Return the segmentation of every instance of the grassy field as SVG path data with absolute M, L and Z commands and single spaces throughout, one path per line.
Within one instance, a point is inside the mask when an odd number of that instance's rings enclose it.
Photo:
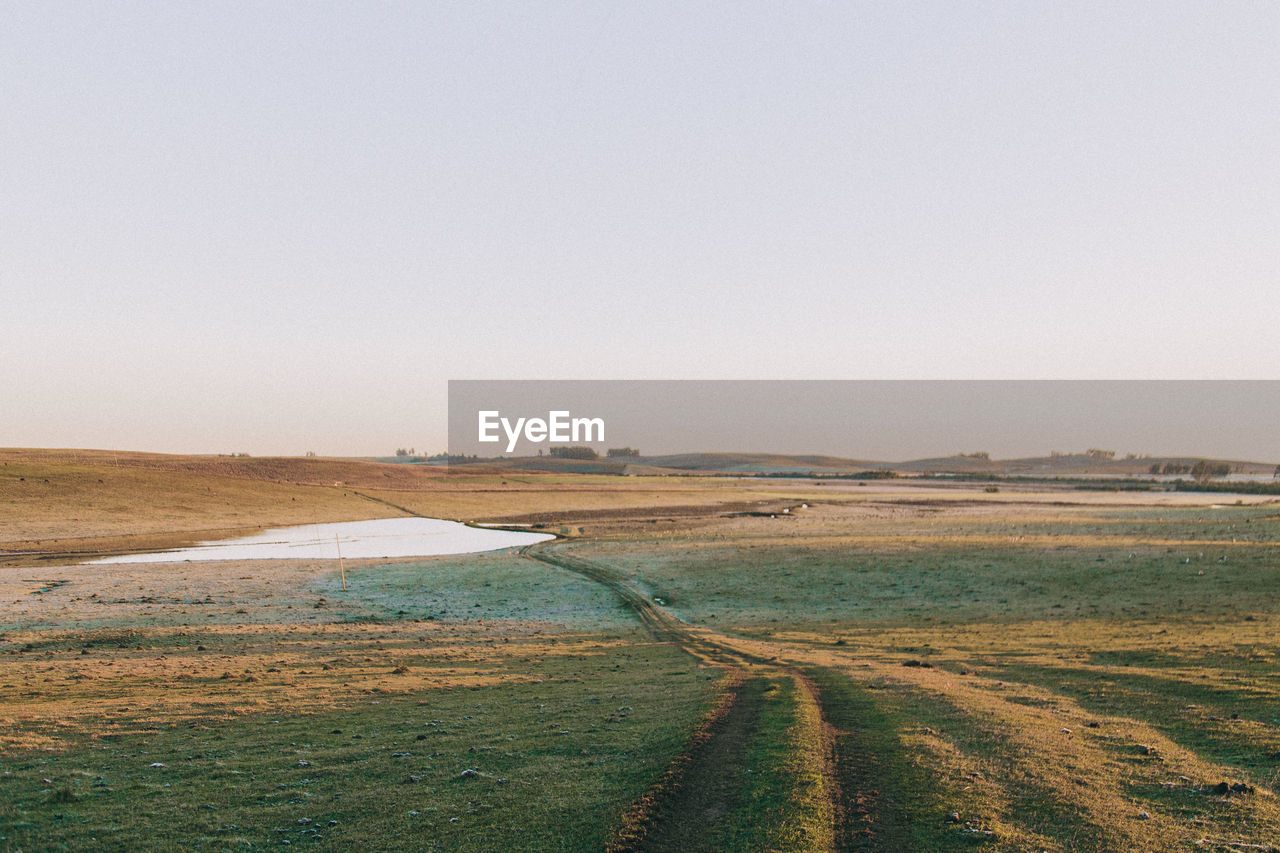
M 1280 503 L 1260 497 L 965 487 L 643 478 L 477 473 L 452 482 L 399 465 L 137 457 L 110 482 L 100 458 L 12 453 L 0 469 L 10 566 L 0 572 L 0 850 L 320 848 L 479 850 L 1280 850 L 1280 607 Z M 76 565 L 75 536 L 136 547 L 193 531 L 404 513 L 465 517 L 462 507 L 488 518 L 522 517 L 572 535 L 525 552 L 349 563 L 344 594 L 331 561 Z M 33 479 L 62 497 L 36 500 L 22 491 Z M 29 538 L 43 539 L 41 555 L 15 555 Z M 382 485 L 383 468 L 407 469 L 409 478 Z
M 1096 850 L 1230 848 L 1231 844 L 1271 845 L 1280 839 L 1280 812 L 1273 793 L 1280 782 L 1280 674 L 1277 670 L 1280 587 L 1280 515 L 1275 504 L 1147 508 L 1039 503 L 993 507 L 977 501 L 966 506 L 894 507 L 880 518 L 847 506 L 816 506 L 786 519 L 736 521 L 713 533 L 577 542 L 561 547 L 613 569 L 690 623 L 712 626 L 727 646 L 820 669 L 819 684 L 860 709 L 842 725 L 860 727 L 880 802 L 867 808 L 863 849 L 950 849 L 971 838 L 993 849 Z
M 67 582 L 37 597 L 17 587 L 6 590 L 6 612 L 24 614 L 5 626 L 0 684 L 0 849 L 240 849 L 303 842 L 324 848 L 396 849 L 409 836 L 417 849 L 502 849 L 518 826 L 523 850 L 599 850 L 613 825 L 601 815 L 619 814 L 668 763 L 714 695 L 721 673 L 641 634 L 630 614 L 600 586 L 512 554 L 363 565 L 348 572 L 351 590 L 343 594 L 331 568 L 213 564 L 115 568 L 107 584 L 119 601 L 148 602 L 143 613 L 92 597 L 105 567 L 67 567 Z M 224 586 L 226 576 L 257 570 L 259 580 Z

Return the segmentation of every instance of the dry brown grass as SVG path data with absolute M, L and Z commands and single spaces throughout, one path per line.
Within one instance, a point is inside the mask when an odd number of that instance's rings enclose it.
M 589 659 L 621 646 L 622 640 L 567 633 L 542 624 L 506 621 L 466 625 L 432 623 L 184 626 L 172 628 L 116 628 L 91 631 L 37 631 L 8 633 L 5 641 L 19 649 L 0 668 L 0 755 L 10 750 L 59 747 L 62 743 L 140 733 L 180 724 L 207 725 L 244 715 L 318 713 L 347 706 L 367 694 L 416 694 L 434 690 L 541 682 L 534 662 L 547 657 Z
M 909 654 L 886 655 L 883 649 L 894 640 L 921 639 L 919 634 L 866 643 L 868 652 L 772 642 L 728 641 L 746 651 L 833 668 L 860 683 L 871 684 L 915 719 L 904 724 L 898 735 L 907 748 L 929 764 L 944 781 L 957 811 L 993 828 L 1008 850 L 1030 845 L 1043 849 L 1167 849 L 1203 838 L 1208 830 L 1239 834 L 1252 841 L 1280 838 L 1280 807 L 1273 790 L 1254 781 L 1254 790 L 1246 795 L 1217 794 L 1214 789 L 1222 780 L 1240 781 L 1240 769 L 1210 761 L 1141 718 L 1096 712 L 1061 692 L 964 668 L 967 656 L 952 657 L 945 649 L 929 657 L 930 667 L 903 666 Z M 1037 817 L 1028 813 L 1032 800 L 1057 802 L 1063 814 L 1044 822 L 1078 823 L 1078 847 L 1064 848 L 1062 844 L 1036 832 Z M 1240 731 L 1238 735 L 1276 744 L 1275 727 L 1255 724 L 1252 732 Z M 1032 656 L 1028 664 L 1055 662 L 1062 647 L 1045 644 L 1044 659 Z M 1151 794 L 1155 791 L 1184 802 L 1165 803 Z M 1203 721 L 1208 714 L 1193 708 L 1191 718 Z
M 449 473 L 427 466 L 309 458 L 238 458 L 87 451 L 0 449 L 0 557 L 9 564 L 30 565 L 89 554 L 176 547 L 208 539 L 229 537 L 263 527 L 389 517 L 411 513 L 458 520 L 494 520 L 517 516 L 685 506 L 710 506 L 759 497 L 738 481 L 710 479 L 631 478 L 528 473 L 509 476 L 491 473 Z

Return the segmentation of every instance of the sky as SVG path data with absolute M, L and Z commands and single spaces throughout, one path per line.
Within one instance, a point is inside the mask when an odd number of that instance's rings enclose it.
M 0 446 L 94 447 L 186 452 L 384 454 L 399 446 L 444 449 L 448 379 L 721 378 L 1277 378 L 1280 262 L 1280 107 L 1280 6 L 1270 3 L 278 3 L 50 3 L 9 0 L 0 18 Z

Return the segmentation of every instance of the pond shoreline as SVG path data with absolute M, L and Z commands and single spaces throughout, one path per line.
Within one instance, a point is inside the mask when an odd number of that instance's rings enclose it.
M 115 555 L 88 561 L 91 565 L 130 563 L 276 559 L 368 559 L 434 556 L 484 552 L 524 546 L 554 539 L 552 534 L 483 527 L 435 518 L 408 517 L 375 519 L 351 522 L 334 522 L 271 528 L 248 536 L 203 541 L 193 546 L 165 550 Z

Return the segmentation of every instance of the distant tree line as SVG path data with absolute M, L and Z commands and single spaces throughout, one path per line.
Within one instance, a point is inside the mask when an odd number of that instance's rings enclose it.
M 548 452 L 550 457 L 557 458 L 580 460 L 594 460 L 599 458 L 598 454 L 594 449 L 584 446 L 561 446 L 559 447 L 551 447 Z
M 607 450 L 607 457 L 638 457 L 641 455 L 638 449 L 630 447 L 624 447 L 620 448 L 611 448 Z
M 1212 463 L 1205 460 L 1200 460 L 1193 465 L 1190 472 L 1193 478 L 1197 482 L 1206 482 L 1211 479 L 1217 477 L 1226 477 L 1230 472 L 1230 466 L 1225 463 Z
M 1203 483 L 1215 478 L 1228 476 L 1231 470 L 1229 464 L 1209 462 L 1208 460 L 1198 460 L 1193 464 L 1173 462 L 1155 463 L 1150 466 L 1149 472 L 1154 475 L 1161 475 L 1178 476 L 1188 474 L 1197 482 Z
M 1064 452 L 1057 450 L 1053 450 L 1049 453 L 1051 458 L 1062 458 L 1080 455 L 1096 460 L 1114 460 L 1117 455 L 1116 451 L 1097 448 L 1090 448 L 1082 453 L 1074 452 Z M 1129 461 L 1143 458 L 1143 454 L 1134 453 L 1130 452 L 1125 454 L 1124 459 Z
M 1256 482 L 1232 482 L 1229 487 L 1232 493 L 1245 494 L 1259 494 L 1280 495 L 1280 483 Z M 1216 491 L 1222 489 L 1222 485 L 1205 482 L 1195 482 L 1179 480 L 1174 483 L 1174 490 L 1182 492 L 1199 492 Z
M 784 471 L 757 472 L 747 475 L 736 475 L 758 478 L 774 478 L 785 479 L 804 478 L 818 480 L 874 480 L 899 479 L 903 476 L 895 471 L 884 469 L 856 472 L 836 472 L 828 473 L 800 470 Z

